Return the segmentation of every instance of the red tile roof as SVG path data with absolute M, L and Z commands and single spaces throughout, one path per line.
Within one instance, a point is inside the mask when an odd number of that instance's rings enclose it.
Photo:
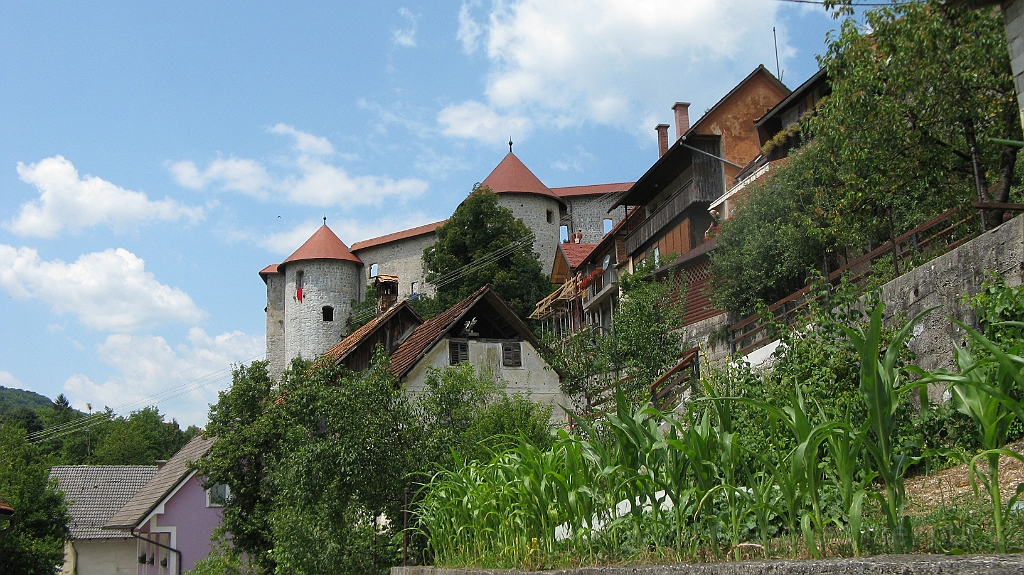
M 486 187 L 498 194 L 507 193 L 523 193 L 547 196 L 562 202 L 561 198 L 539 180 L 511 151 L 503 159 L 485 179 L 479 186 Z
M 376 317 L 356 330 L 326 352 L 323 357 L 330 358 L 337 362 L 342 360 L 366 338 L 381 325 L 387 322 L 390 318 L 399 313 L 401 309 L 406 308 L 408 313 L 412 313 L 418 320 L 420 318 L 409 305 L 407 300 L 404 300 L 398 304 L 393 306 L 383 314 Z
M 278 264 L 271 264 L 266 267 L 259 272 L 259 274 L 266 282 L 266 276 L 273 274 L 277 274 L 280 273 Z
M 391 372 L 398 377 L 404 376 L 415 364 L 421 355 L 427 351 L 454 323 L 458 321 L 467 310 L 481 298 L 486 291 L 490 289 L 490 285 L 485 285 L 463 300 L 439 315 L 427 320 L 414 331 L 394 352 L 391 356 Z
M 434 232 L 439 227 L 444 224 L 447 220 L 432 223 L 404 230 L 354 243 L 351 248 L 352 251 L 356 251 L 370 247 L 419 236 Z
M 595 184 L 589 185 L 573 186 L 550 188 L 553 193 L 560 197 L 567 197 L 587 195 L 602 195 L 610 193 L 627 192 L 634 182 L 623 182 L 621 183 Z
M 362 263 L 360 259 L 351 253 L 347 246 L 324 224 L 301 246 L 280 265 L 295 261 L 322 259 L 345 260 Z
M 569 263 L 570 269 L 574 269 L 584 262 L 593 250 L 599 244 L 593 243 L 561 243 L 558 248 L 563 252 L 567 262 Z

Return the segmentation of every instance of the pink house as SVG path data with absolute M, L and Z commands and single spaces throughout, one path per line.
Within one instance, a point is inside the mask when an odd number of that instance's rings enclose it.
M 110 519 L 103 528 L 129 532 L 137 541 L 137 575 L 178 575 L 184 570 L 192 569 L 197 561 L 210 555 L 212 531 L 220 524 L 222 507 L 227 495 L 223 486 L 213 486 L 208 490 L 204 489 L 194 470 L 188 469 L 188 463 L 203 457 L 212 446 L 213 440 L 196 437 L 159 468 L 155 475 L 122 507 Z

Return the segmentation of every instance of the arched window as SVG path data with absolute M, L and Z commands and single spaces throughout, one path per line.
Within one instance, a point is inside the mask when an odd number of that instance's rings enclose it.
M 610 218 L 603 218 L 603 233 L 608 234 L 612 230 L 613 226 L 613 220 Z
M 559 229 L 559 241 L 564 243 L 568 241 L 568 225 L 562 225 Z
M 334 308 L 331 306 L 324 306 L 322 309 L 323 322 L 334 322 Z
M 370 265 L 369 276 L 371 278 L 377 277 L 379 269 L 379 265 L 377 263 L 374 263 Z

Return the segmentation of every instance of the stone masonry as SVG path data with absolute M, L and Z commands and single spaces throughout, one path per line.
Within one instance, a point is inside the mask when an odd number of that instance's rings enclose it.
M 342 339 L 346 332 L 345 321 L 351 309 L 351 302 L 358 294 L 358 283 L 361 279 L 357 264 L 349 261 L 327 260 L 308 260 L 288 264 L 285 271 L 284 306 L 285 352 L 284 356 L 285 366 L 295 358 L 314 359 Z M 299 271 L 303 272 L 303 302 L 298 300 L 296 290 L 296 278 Z M 332 307 L 334 315 L 333 321 L 324 321 L 323 309 L 326 305 Z
M 421 235 L 380 244 L 353 251 L 363 262 L 359 299 L 366 297 L 367 285 L 373 280 L 370 276 L 373 263 L 378 265 L 378 273 L 399 276 L 399 300 L 406 299 L 411 295 L 413 282 L 415 282 L 417 294 L 433 295 L 435 289 L 424 281 L 426 272 L 422 258 L 424 250 L 436 242 L 436 234 L 432 232 Z

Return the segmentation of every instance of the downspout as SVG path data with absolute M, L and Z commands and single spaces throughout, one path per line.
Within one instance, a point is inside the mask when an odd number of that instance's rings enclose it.
M 182 571 L 182 556 L 180 551 L 172 547 L 162 544 L 158 542 L 139 535 L 135 532 L 133 528 L 130 532 L 131 536 L 135 538 L 157 546 L 175 553 L 177 557 L 176 567 L 177 575 L 181 575 Z

